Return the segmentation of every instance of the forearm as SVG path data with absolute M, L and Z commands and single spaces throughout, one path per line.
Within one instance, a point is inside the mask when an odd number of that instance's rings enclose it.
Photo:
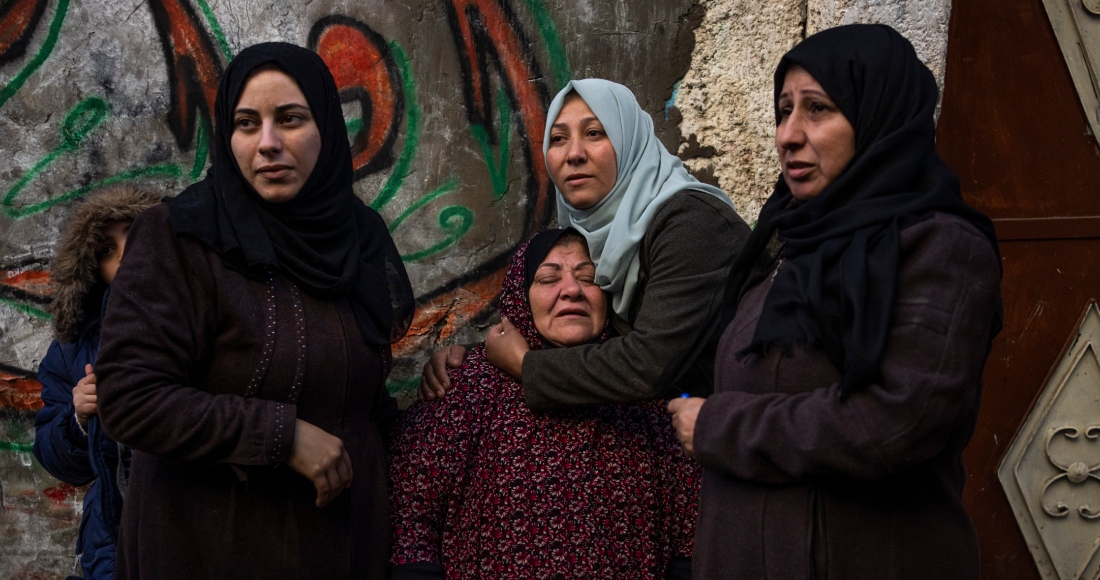
M 36 427 L 33 451 L 40 464 L 55 478 L 75 486 L 85 485 L 95 479 L 87 453 L 88 445 L 87 436 L 77 427 L 72 404 L 56 409 L 52 420 Z

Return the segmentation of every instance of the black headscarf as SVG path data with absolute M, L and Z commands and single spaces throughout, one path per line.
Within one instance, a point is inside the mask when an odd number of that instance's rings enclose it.
M 841 397 L 881 379 L 880 366 L 890 324 L 899 260 L 899 230 L 928 218 L 936 211 L 957 215 L 977 228 L 997 251 L 994 227 L 986 216 L 963 203 L 956 175 L 936 155 L 934 112 L 939 92 L 932 74 L 918 58 L 912 45 L 891 27 L 880 25 L 849 25 L 826 30 L 804 40 L 783 57 L 774 76 L 776 123 L 780 120 L 778 101 L 789 67 L 799 65 L 820 84 L 855 130 L 856 153 L 846 170 L 817 196 L 798 204 L 781 176 L 762 210 L 757 225 L 731 270 L 726 313 L 727 321 L 744 291 L 758 280 L 751 274 L 775 234 L 783 245 L 777 257 L 785 259 L 768 294 L 749 352 L 762 353 L 774 345 L 786 349 L 795 341 L 823 349 L 842 374 Z
M 571 228 L 563 229 L 549 229 L 538 233 L 528 242 L 524 257 L 524 279 L 526 290 L 530 289 L 533 283 L 535 275 L 539 267 L 546 258 L 552 248 L 559 238 L 568 231 L 577 232 Z
M 337 86 L 329 70 L 318 54 L 287 43 L 263 43 L 246 48 L 227 67 L 215 101 L 212 164 L 205 178 L 169 201 L 172 224 L 177 235 L 190 235 L 219 254 L 227 265 L 248 275 L 261 276 L 271 268 L 282 272 L 309 294 L 325 299 L 348 295 L 360 332 L 367 344 L 382 345 L 397 341 L 408 330 L 415 302 L 406 272 L 382 218 L 354 195 L 350 149 Z M 311 174 L 293 199 L 284 203 L 270 203 L 262 199 L 245 179 L 236 162 L 231 145 L 234 109 L 252 72 L 265 65 L 273 65 L 294 78 L 308 102 L 321 136 L 321 151 Z

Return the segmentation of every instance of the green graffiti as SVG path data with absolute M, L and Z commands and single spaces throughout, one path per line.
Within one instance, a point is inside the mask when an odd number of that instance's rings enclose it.
M 449 247 L 466 234 L 472 226 L 474 221 L 474 216 L 471 210 L 463 206 L 448 206 L 440 213 L 438 222 L 441 230 L 448 234 L 446 238 L 424 250 L 400 256 L 404 262 L 415 262 L 435 254 Z
M 348 134 L 349 142 L 353 142 L 355 137 L 363 127 L 363 121 L 359 118 L 350 119 L 345 121 L 345 129 Z
M 490 145 L 487 131 L 485 127 L 479 124 L 470 125 L 472 133 L 478 142 L 490 174 L 495 200 L 500 200 L 507 191 L 507 176 L 510 152 L 511 116 L 511 102 L 502 86 L 498 91 L 497 101 L 499 104 L 500 142 L 497 155 L 494 154 Z
M 407 218 L 427 204 L 442 196 L 454 191 L 458 184 L 453 178 L 413 204 L 389 224 L 389 231 L 392 233 L 396 231 Z
M 221 50 L 227 62 L 233 60 L 233 54 L 226 39 L 226 37 L 215 16 L 212 10 L 209 6 L 206 0 L 196 0 L 198 4 L 209 24 L 212 32 L 219 44 Z
M 557 90 L 561 90 L 571 78 L 571 70 L 566 52 L 558 34 L 551 15 L 541 0 L 526 0 L 526 4 L 533 14 L 544 43 L 548 50 Z
M 56 44 L 61 28 L 66 16 L 69 0 L 59 0 L 54 17 L 50 24 L 47 36 L 39 50 L 27 65 L 5 86 L 0 91 L 0 108 L 4 105 L 22 86 L 30 76 L 34 74 L 51 54 Z
M 0 198 L 0 209 L 11 218 L 20 219 L 39 213 L 51 207 L 82 196 L 91 191 L 127 180 L 145 177 L 183 177 L 183 170 L 176 164 L 166 164 L 137 168 L 75 189 L 59 196 L 40 202 L 24 206 L 15 206 L 16 200 L 30 182 L 38 176 L 62 154 L 79 150 L 91 132 L 104 122 L 109 112 L 107 102 L 98 97 L 89 97 L 77 104 L 64 118 L 60 132 L 60 144 L 37 163 Z
M 31 452 L 33 449 L 33 443 L 21 443 L 6 441 L 0 441 L 0 451 L 23 452 Z
M 4 207 L 4 211 L 12 218 L 21 219 L 41 212 L 51 207 L 83 196 L 90 192 L 126 181 L 142 178 L 168 177 L 175 178 L 184 178 L 183 168 L 176 164 L 162 164 L 158 165 L 135 168 L 105 179 L 97 181 L 70 191 L 57 197 L 34 204 L 17 208 Z
M 415 83 L 407 56 L 398 42 L 392 40 L 389 44 L 401 77 L 406 107 L 406 132 L 402 151 L 391 174 L 376 198 L 369 204 L 371 208 L 379 211 L 391 201 L 403 184 L 409 173 L 411 164 L 417 150 L 420 136 L 420 112 L 417 101 Z
M 0 297 L 0 304 L 5 305 L 25 314 L 47 321 L 51 319 L 51 315 L 47 312 L 43 310 L 18 301 L 3 297 Z
M 201 175 L 202 171 L 205 167 L 208 154 L 209 141 L 205 123 L 199 123 L 197 128 L 196 145 L 196 153 L 192 168 L 189 177 L 192 182 L 196 181 Z
M 84 139 L 105 120 L 109 109 L 106 101 L 97 97 L 89 97 L 76 105 L 64 118 L 61 130 L 61 143 L 36 164 L 18 181 L 12 186 L 0 201 L 0 204 L 8 215 L 14 217 L 13 212 L 19 211 L 12 207 L 16 198 L 28 184 L 61 155 L 79 149 Z

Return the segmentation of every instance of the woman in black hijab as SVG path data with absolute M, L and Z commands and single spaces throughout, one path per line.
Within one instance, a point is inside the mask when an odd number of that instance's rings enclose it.
M 117 576 L 157 578 L 385 578 L 390 537 L 383 440 L 396 413 L 396 403 L 383 387 L 390 363 L 390 343 L 404 335 L 412 315 L 413 295 L 402 264 L 382 218 L 353 195 L 350 151 L 337 88 L 324 62 L 312 52 L 286 43 L 268 43 L 247 48 L 228 66 L 216 97 L 212 165 L 205 179 L 134 221 L 106 315 L 97 370 L 102 422 L 113 438 L 135 449 L 120 533 Z
M 694 572 L 704 578 L 977 578 L 978 541 L 960 498 L 966 474 L 960 456 L 973 430 L 980 398 L 982 367 L 1001 324 L 1000 265 L 991 221 L 962 202 L 956 176 L 934 153 L 936 83 L 907 40 L 887 26 L 853 24 L 812 35 L 785 55 L 775 73 L 776 141 L 783 172 L 729 278 L 727 327 L 719 347 L 714 396 L 676 401 L 668 405 L 681 442 L 705 467 L 695 545 Z

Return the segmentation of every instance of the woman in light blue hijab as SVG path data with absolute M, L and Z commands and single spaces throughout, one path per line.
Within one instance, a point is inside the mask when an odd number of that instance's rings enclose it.
M 507 320 L 491 329 L 485 346 L 490 362 L 523 382 L 526 404 L 534 410 L 676 397 L 683 393 L 706 397 L 711 391 L 717 326 L 727 272 L 750 231 L 722 190 L 695 180 L 655 136 L 652 120 L 626 87 L 600 78 L 571 81 L 554 99 L 549 109 L 543 146 L 549 174 L 556 187 L 560 227 L 574 227 L 586 237 L 596 267 L 596 283 L 612 296 L 612 320 L 619 335 L 601 344 L 529 352 L 526 343 Z M 426 366 L 419 396 L 428 401 L 443 395 L 449 384 L 445 368 L 461 362 L 465 349 L 454 345 L 436 352 Z M 563 323 L 574 313 L 560 312 Z

